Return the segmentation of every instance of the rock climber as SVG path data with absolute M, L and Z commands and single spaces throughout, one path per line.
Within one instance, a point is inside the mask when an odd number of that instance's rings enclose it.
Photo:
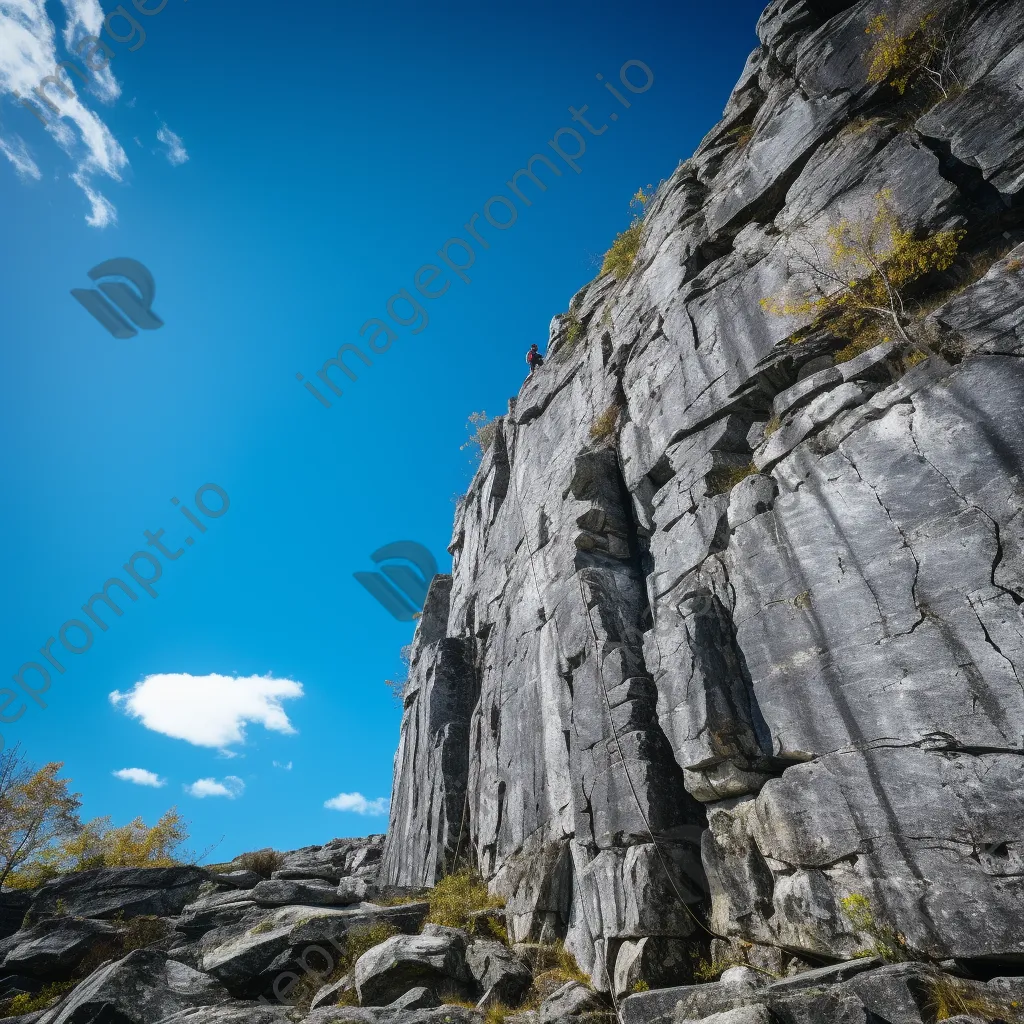
M 530 367 L 530 375 L 532 376 L 536 369 L 543 365 L 544 360 L 538 350 L 538 344 L 533 344 L 526 356 L 526 360 Z

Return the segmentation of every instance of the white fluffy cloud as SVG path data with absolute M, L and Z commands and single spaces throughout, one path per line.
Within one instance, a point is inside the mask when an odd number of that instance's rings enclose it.
M 267 676 L 234 677 L 215 674 L 197 676 L 186 673 L 150 674 L 127 692 L 112 691 L 109 696 L 112 703 L 153 731 L 203 747 L 226 748 L 245 741 L 245 726 L 249 723 L 259 724 L 272 731 L 287 734 L 296 733 L 282 705 L 282 701 L 303 696 L 303 686 L 299 682 Z
M 224 797 L 233 799 L 242 794 L 245 788 L 244 780 L 236 776 L 228 776 L 221 780 L 210 778 L 204 778 L 184 787 L 185 791 L 190 795 L 197 798 L 214 797 Z
M 389 807 L 389 799 L 382 797 L 369 800 L 360 793 L 342 793 L 326 801 L 324 805 L 326 808 L 340 811 L 346 811 L 368 816 L 378 816 L 387 815 Z
M 127 160 L 124 151 L 104 122 L 82 103 L 78 90 L 87 87 L 73 71 L 56 71 L 57 64 L 64 56 L 57 53 L 56 30 L 46 11 L 45 0 L 5 0 L 0 18 L 0 96 L 12 94 L 15 112 L 27 119 L 33 115 L 21 106 L 22 98 L 30 103 L 56 142 L 76 162 L 72 179 L 85 192 L 91 206 L 86 221 L 93 226 L 102 227 L 114 222 L 114 209 L 111 203 L 90 185 L 90 176 L 100 173 L 118 181 Z M 98 0 L 64 0 L 65 19 L 64 41 L 73 47 L 102 23 L 103 13 Z M 104 101 L 116 98 L 120 90 L 108 67 L 103 73 L 87 72 L 89 87 Z M 32 90 L 56 72 L 63 87 L 49 82 L 42 91 L 56 111 L 37 101 Z M 80 74 L 84 65 L 79 59 L 73 62 Z
M 166 780 L 160 778 L 157 774 L 145 769 L 137 768 L 125 768 L 112 772 L 114 776 L 125 781 L 138 785 L 158 788 L 166 785 Z
M 181 138 L 164 123 L 157 133 L 157 139 L 167 147 L 164 154 L 169 162 L 174 166 L 180 165 L 187 161 L 189 157 Z

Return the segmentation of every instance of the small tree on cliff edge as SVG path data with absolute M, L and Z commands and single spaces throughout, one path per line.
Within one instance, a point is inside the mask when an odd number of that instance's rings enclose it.
M 791 250 L 795 259 L 807 269 L 823 294 L 798 299 L 762 298 L 761 305 L 768 313 L 779 316 L 818 314 L 811 327 L 827 326 L 837 333 L 852 339 L 873 329 L 881 336 L 877 340 L 890 340 L 883 333 L 888 330 L 905 343 L 929 355 L 934 354 L 921 338 L 914 336 L 906 295 L 910 286 L 930 273 L 948 270 L 954 262 L 966 232 L 960 228 L 942 231 L 921 239 L 903 225 L 893 205 L 892 191 L 887 189 L 875 195 L 875 213 L 868 219 L 854 224 L 844 219 L 828 229 L 823 246 L 794 243 Z M 790 340 L 801 340 L 799 333 Z
M 941 12 L 930 12 L 911 25 L 902 27 L 886 14 L 880 14 L 870 20 L 865 31 L 875 39 L 865 58 L 868 65 L 867 81 L 876 84 L 886 82 L 903 95 L 915 82 L 924 81 L 948 99 L 964 88 L 955 68 L 955 44 L 967 20 L 967 5 L 960 0 L 956 0 Z

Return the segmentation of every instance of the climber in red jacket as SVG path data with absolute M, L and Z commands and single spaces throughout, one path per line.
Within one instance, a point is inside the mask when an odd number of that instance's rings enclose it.
M 533 344 L 526 356 L 526 360 L 530 367 L 530 375 L 532 376 L 536 369 L 543 365 L 544 359 L 539 353 L 537 344 Z

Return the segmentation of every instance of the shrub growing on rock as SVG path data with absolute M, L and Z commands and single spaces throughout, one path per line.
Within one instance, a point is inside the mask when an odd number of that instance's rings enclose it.
M 907 307 L 907 289 L 931 273 L 948 271 L 956 259 L 966 232 L 956 228 L 921 238 L 903 224 L 895 208 L 891 190 L 884 189 L 875 196 L 875 211 L 870 217 L 854 223 L 843 219 L 828 229 L 823 248 L 813 245 L 795 245 L 791 253 L 808 270 L 819 289 L 819 295 L 790 299 L 765 297 L 760 304 L 770 315 L 785 316 L 817 314 L 810 327 L 789 337 L 792 342 L 802 341 L 806 332 L 826 325 L 834 333 L 855 339 L 873 332 L 888 340 L 885 331 L 891 331 L 902 341 L 931 355 L 931 349 L 914 333 Z
M 986 1020 L 1000 1020 L 1013 1021 L 1021 1019 L 1020 1008 L 1015 1002 L 997 1002 L 986 994 L 978 994 L 969 984 L 946 975 L 937 975 L 929 985 L 927 1008 L 937 1022 L 962 1017 L 980 1018 Z
M 593 421 L 589 431 L 591 438 L 596 441 L 601 441 L 613 435 L 618 419 L 620 411 L 618 404 L 613 403 Z
M 469 414 L 467 426 L 470 435 L 466 442 L 460 446 L 460 450 L 470 450 L 478 463 L 493 442 L 497 429 L 497 418 L 489 419 L 485 410 Z
M 630 274 L 641 244 L 642 223 L 635 219 L 627 230 L 618 234 L 604 257 L 601 269 L 602 274 L 611 274 L 618 280 L 623 280 Z
M 628 229 L 618 234 L 610 248 L 605 255 L 601 268 L 600 274 L 611 274 L 618 280 L 624 280 L 631 272 L 642 241 L 642 221 L 646 207 L 653 197 L 653 186 L 648 184 L 646 193 L 641 186 L 631 199 L 630 206 L 637 210 Z
M 243 870 L 249 870 L 269 879 L 274 871 L 280 869 L 283 863 L 283 856 L 277 851 L 268 848 L 241 854 L 236 860 L 237 866 Z
M 503 901 L 489 892 L 485 883 L 475 874 L 468 870 L 444 877 L 427 895 L 430 908 L 425 922 L 472 930 L 474 922 L 473 912 L 505 906 Z
M 0 1013 L 4 1017 L 13 1017 L 46 1009 L 77 984 L 75 981 L 54 982 L 46 986 L 37 994 L 20 993 L 5 1003 L 0 1003 Z
M 916 79 L 924 79 L 946 99 L 963 88 L 953 64 L 953 42 L 966 16 L 961 6 L 954 4 L 944 13 L 930 12 L 911 25 L 901 28 L 886 14 L 879 14 L 869 22 L 865 31 L 875 39 L 865 58 L 869 65 L 867 77 L 869 82 L 876 84 L 887 82 L 903 96 Z

